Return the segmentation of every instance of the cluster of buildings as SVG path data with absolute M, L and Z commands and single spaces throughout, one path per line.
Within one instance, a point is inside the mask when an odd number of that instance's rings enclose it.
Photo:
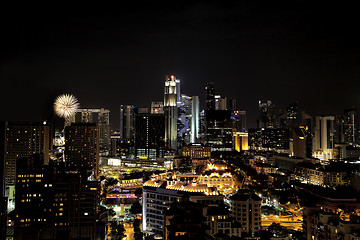
M 180 81 L 173 74 L 165 77 L 163 102 L 152 102 L 150 108 L 141 108 L 130 105 L 120 105 L 120 129 L 116 133 L 110 130 L 109 109 L 77 109 L 75 114 L 69 119 L 62 133 L 55 134 L 54 126 L 47 122 L 35 123 L 2 122 L 0 126 L 0 213 L 1 239 L 104 239 L 108 231 L 108 214 L 100 205 L 100 194 L 113 205 L 138 202 L 138 198 L 131 190 L 142 188 L 142 230 L 148 238 L 171 239 L 178 236 L 190 239 L 198 238 L 219 239 L 235 238 L 260 239 L 264 230 L 273 222 L 282 221 L 297 231 L 303 229 L 307 239 L 358 239 L 360 231 L 360 205 L 356 192 L 360 183 L 359 166 L 360 149 L 359 120 L 355 110 L 346 110 L 343 115 L 318 117 L 313 118 L 299 109 L 298 103 L 292 103 L 283 111 L 278 110 L 271 101 L 259 101 L 259 116 L 256 128 L 247 129 L 246 112 L 238 109 L 235 98 L 227 98 L 216 93 L 213 82 L 206 85 L 206 108 L 200 109 L 199 96 L 189 96 L 180 92 Z M 100 177 L 107 178 L 106 174 L 124 168 L 140 169 L 144 172 L 117 180 L 117 192 L 107 192 L 109 185 L 102 189 Z M 338 195 L 342 188 L 353 190 L 355 195 L 351 197 Z M 265 204 L 273 215 L 263 220 L 262 208 Z M 144 171 L 160 171 L 147 179 Z M 130 196 L 126 201 L 119 199 L 126 196 Z M 332 190 L 330 195 L 323 192 Z M 281 198 L 289 201 L 284 204 Z M 301 219 L 304 225 L 299 227 Z M 292 202 L 293 208 L 287 207 Z
M 215 89 L 213 84 L 209 83 L 206 88 L 207 95 L 206 104 L 206 109 L 200 110 L 199 96 L 191 96 L 181 93 L 180 88 L 180 80 L 173 75 L 168 75 L 165 80 L 164 93 L 164 102 L 152 102 L 150 108 L 139 108 L 132 105 L 122 105 L 120 108 L 120 132 L 111 135 L 111 156 L 130 156 L 136 158 L 145 158 L 152 159 L 161 158 L 168 154 L 172 155 L 180 149 L 190 144 L 201 143 L 211 147 L 212 151 L 231 151 L 236 148 L 239 151 L 247 148 L 246 117 L 246 112 L 237 110 L 236 98 L 228 99 L 219 95 L 215 94 Z
M 99 124 L 87 122 L 81 123 L 73 123 L 65 128 L 65 145 L 57 149 L 54 145 L 53 130 L 52 126 L 47 122 L 37 123 L 26 123 L 5 122 L 1 123 L 1 175 L 1 239 L 102 239 L 105 235 L 107 219 L 107 213 L 100 210 L 100 183 L 99 179 L 100 131 Z
M 172 174 L 171 176 L 157 176 L 153 175 L 143 186 L 143 204 L 142 223 L 143 231 L 148 234 L 154 234 L 160 238 L 165 239 L 171 239 L 171 237 L 184 235 L 192 239 L 207 236 L 216 238 L 220 236 L 225 237 L 231 237 L 252 236 L 261 230 L 261 198 L 254 194 L 244 193 L 237 193 L 230 197 L 230 204 L 226 205 L 224 200 L 225 196 L 220 194 L 216 186 L 210 186 L 206 183 L 199 183 L 195 180 L 189 181 L 180 181 L 176 175 Z
M 279 153 L 285 153 L 295 157 L 320 159 L 323 164 L 326 164 L 332 160 L 338 160 L 355 158 L 358 159 L 359 155 L 360 132 L 358 115 L 355 109 L 349 109 L 345 110 L 343 115 L 329 116 L 317 116 L 314 118 L 300 110 L 297 102 L 290 104 L 285 111 L 276 108 L 272 101 L 259 101 L 259 117 L 257 121 L 257 128 L 249 129 L 248 133 L 250 149 L 264 151 L 275 151 Z

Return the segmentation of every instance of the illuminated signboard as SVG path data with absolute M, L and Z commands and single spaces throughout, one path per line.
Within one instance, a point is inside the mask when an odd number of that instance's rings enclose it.
M 137 198 L 135 194 L 108 194 L 107 193 L 106 198 Z

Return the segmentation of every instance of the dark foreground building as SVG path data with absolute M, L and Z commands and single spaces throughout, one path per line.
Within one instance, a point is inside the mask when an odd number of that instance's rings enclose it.
M 99 182 L 87 174 L 88 171 L 66 172 L 64 165 L 44 165 L 42 155 L 34 155 L 26 158 L 21 158 L 17 160 L 16 192 L 15 203 L 15 239 L 85 239 L 92 240 L 105 238 L 105 223 L 98 220 L 99 206 Z

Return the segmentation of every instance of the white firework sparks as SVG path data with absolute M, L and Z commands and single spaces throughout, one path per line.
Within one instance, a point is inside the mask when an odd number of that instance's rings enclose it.
M 68 94 L 64 94 L 57 97 L 54 103 L 54 109 L 56 114 L 61 117 L 66 119 L 72 116 L 76 113 L 76 111 L 80 106 L 75 96 Z

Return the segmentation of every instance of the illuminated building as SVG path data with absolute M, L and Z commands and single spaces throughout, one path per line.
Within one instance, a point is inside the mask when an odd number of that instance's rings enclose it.
M 65 128 L 65 160 L 66 166 L 70 169 L 80 169 L 85 168 L 89 170 L 93 170 L 96 177 L 98 176 L 99 170 L 99 130 L 98 126 L 94 123 L 74 123 Z
M 119 156 L 135 157 L 135 146 L 134 139 L 124 139 L 120 138 L 120 134 L 118 133 L 114 133 L 110 135 L 110 145 L 111 143 L 110 152 L 110 156 L 114 157 Z
M 206 90 L 206 106 L 207 106 L 206 110 L 215 110 L 215 93 L 214 84 L 212 83 L 207 83 Z
M 144 183 L 143 188 L 143 212 L 142 217 L 143 221 L 142 226 L 144 232 L 163 235 L 164 217 L 164 211 L 171 207 L 171 203 L 186 200 L 207 205 L 218 205 L 223 202 L 223 196 L 220 195 L 215 188 L 211 188 L 206 185 L 196 183 L 195 181 L 191 183 L 186 183 L 178 181 L 175 176 L 170 180 L 163 179 L 159 176 L 153 175 L 150 180 Z
M 200 125 L 200 119 L 199 121 L 200 116 L 199 107 L 199 97 L 197 96 L 192 96 L 192 101 L 191 116 L 191 134 L 190 141 L 191 143 L 195 143 L 197 138 L 199 137 L 200 128 L 199 123 Z
M 292 140 L 290 144 L 290 155 L 296 157 L 307 158 L 311 158 L 312 156 L 312 135 L 307 126 L 301 126 L 291 129 L 292 133 Z
M 152 102 L 151 105 L 151 113 L 154 114 L 159 114 L 157 113 L 163 114 L 164 112 L 164 106 L 163 102 Z
M 164 114 L 153 114 L 146 113 L 142 114 L 136 114 L 135 121 L 135 146 L 136 156 L 140 158 L 145 158 L 152 159 L 159 158 L 163 157 L 165 146 L 164 135 L 165 137 L 165 127 L 164 122 L 165 124 L 164 118 L 165 120 Z
M 246 111 L 233 111 L 235 112 L 231 112 L 231 116 L 233 128 L 238 132 L 245 132 L 247 130 L 246 123 Z
M 211 146 L 213 151 L 232 151 L 233 146 L 232 141 L 232 137 L 231 116 L 230 111 L 224 110 L 210 110 L 206 112 L 206 121 L 207 125 L 206 132 L 206 144 Z
M 232 193 L 236 192 L 237 188 L 237 180 L 235 175 L 229 170 L 225 164 L 214 163 L 216 164 L 210 163 L 212 164 L 208 164 L 208 166 L 206 170 L 200 175 L 198 179 L 199 183 L 204 184 L 205 184 L 209 187 L 216 187 L 220 193 Z
M 134 113 L 135 107 L 132 105 L 121 105 L 120 108 L 120 138 L 123 139 L 134 139 L 135 137 L 134 127 L 135 121 L 135 111 Z
M 180 95 L 180 89 L 177 88 L 179 85 L 180 80 L 176 79 L 174 75 L 166 76 L 164 96 L 164 102 L 165 124 L 165 143 L 167 148 L 173 150 L 177 149 L 177 123 L 178 119 L 177 106 L 178 99 L 178 95 Z
M 223 98 L 219 95 L 215 95 L 215 110 L 228 110 L 227 107 L 227 100 L 226 96 L 225 98 Z
M 178 133 L 177 139 L 178 143 L 178 147 L 180 147 L 185 144 L 189 144 L 190 142 L 191 132 L 192 104 L 192 98 L 184 94 L 181 94 L 180 100 L 177 104 L 178 110 L 177 108 L 178 113 L 177 130 L 177 135 Z
M 245 151 L 249 150 L 248 139 L 248 133 L 244 132 L 233 132 L 234 140 L 234 150 L 239 152 L 240 150 Z
M 347 166 L 344 164 L 338 164 L 332 163 L 328 165 L 313 164 L 308 162 L 301 162 L 294 165 L 294 169 L 295 179 L 302 181 L 304 183 L 316 185 L 325 187 L 328 186 L 332 187 L 336 186 L 349 185 L 350 183 L 349 172 L 353 166 Z
M 205 158 L 210 159 L 211 155 L 211 147 L 202 145 L 203 144 L 189 144 L 191 145 L 183 146 L 182 149 L 182 155 L 183 157 L 196 158 Z
M 304 225 L 306 230 L 305 232 L 308 239 L 345 239 L 358 240 L 360 237 L 360 217 L 354 215 L 345 220 L 343 217 L 343 212 L 334 213 L 324 211 L 318 208 L 314 209 L 308 209 L 304 208 Z
M 248 134 L 248 139 L 250 148 L 254 150 L 273 150 L 282 153 L 287 153 L 289 152 L 290 144 L 290 134 L 288 129 L 280 128 L 268 128 L 264 129 L 249 129 Z
M 14 185 L 16 176 L 16 159 L 19 158 L 28 157 L 34 154 L 39 153 L 43 154 L 44 158 L 45 164 L 49 164 L 49 150 L 51 145 L 50 132 L 50 125 L 45 122 L 41 123 L 7 123 L 5 136 L 6 136 L 5 148 L 6 150 L 5 159 L 5 175 L 6 185 Z
M 260 231 L 261 229 L 261 198 L 255 194 L 248 194 L 236 193 L 230 197 L 231 207 L 232 216 L 241 224 L 243 232 L 251 235 Z
M 323 162 L 327 161 L 334 158 L 334 117 L 332 116 L 328 116 L 324 117 L 316 117 L 315 128 L 314 140 L 314 144 L 313 157 L 318 158 Z
M 54 239 L 65 236 L 69 239 L 77 239 L 81 238 L 92 239 L 103 239 L 105 236 L 105 224 L 98 221 L 97 216 L 99 204 L 99 197 L 100 186 L 98 181 L 87 178 L 87 175 L 83 175 L 79 172 L 66 172 L 62 163 L 55 165 L 51 164 L 46 166 L 43 165 L 43 158 L 39 155 L 34 155 L 30 157 L 18 159 L 17 168 L 16 188 L 15 231 L 15 239 Z
M 98 125 L 99 133 L 99 147 L 100 153 L 104 153 L 107 154 L 110 150 L 110 119 L 109 117 L 110 111 L 106 109 L 100 108 L 102 109 L 77 109 L 76 112 L 76 118 L 75 122 L 78 123 L 95 123 Z

